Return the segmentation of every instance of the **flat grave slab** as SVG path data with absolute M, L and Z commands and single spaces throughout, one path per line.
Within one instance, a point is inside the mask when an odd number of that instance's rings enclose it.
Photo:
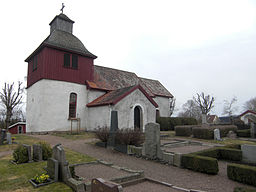
M 77 176 L 85 178 L 84 182 L 90 182 L 92 179 L 97 178 L 101 178 L 105 180 L 110 180 L 114 178 L 121 177 L 129 176 L 132 175 L 132 174 L 125 171 L 116 169 L 102 164 L 86 164 L 84 165 L 79 165 L 75 167 L 75 172 Z
M 167 152 L 180 153 L 184 154 L 191 153 L 203 150 L 212 148 L 211 146 L 197 145 L 188 145 L 184 146 L 170 147 L 167 146 L 163 147 L 160 148 L 164 151 Z

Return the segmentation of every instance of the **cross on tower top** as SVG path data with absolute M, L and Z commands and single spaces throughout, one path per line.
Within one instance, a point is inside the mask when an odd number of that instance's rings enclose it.
M 65 6 L 63 2 L 62 4 L 62 8 L 60 10 L 63 14 L 63 12 Z

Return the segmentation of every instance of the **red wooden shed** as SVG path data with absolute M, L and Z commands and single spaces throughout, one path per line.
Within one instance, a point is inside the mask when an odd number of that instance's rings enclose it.
M 13 134 L 21 134 L 26 133 L 26 122 L 18 122 L 10 126 L 9 127 L 9 132 Z

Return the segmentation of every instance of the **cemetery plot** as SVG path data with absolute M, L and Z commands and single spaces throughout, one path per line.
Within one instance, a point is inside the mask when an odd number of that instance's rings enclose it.
M 105 164 L 99 161 L 100 162 L 91 163 L 75 166 L 75 175 L 81 178 L 84 178 L 84 182 L 88 184 L 89 183 L 90 183 L 92 179 L 97 178 L 101 178 L 105 180 L 112 181 L 119 183 L 133 179 L 135 179 L 143 177 L 143 171 L 135 171 L 120 167 L 111 165 L 112 164 Z
M 201 142 L 197 142 L 185 140 L 181 140 L 173 139 L 171 140 L 161 140 L 161 148 L 164 152 L 175 153 L 179 153 L 184 154 L 191 153 L 203 150 L 208 149 L 215 147 L 215 145 L 202 143 Z

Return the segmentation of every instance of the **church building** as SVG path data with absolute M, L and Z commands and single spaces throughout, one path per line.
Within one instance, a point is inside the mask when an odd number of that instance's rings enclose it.
M 156 115 L 167 117 L 170 115 L 170 100 L 173 96 L 159 81 L 145 78 L 139 77 L 134 73 L 106 67 L 94 65 L 94 60 L 98 57 L 88 51 L 83 44 L 77 37 L 73 35 L 73 27 L 74 21 L 68 18 L 65 14 L 61 13 L 54 18 L 50 23 L 50 34 L 39 46 L 25 61 L 28 63 L 27 86 L 27 107 L 26 111 L 27 119 L 27 132 L 69 131 L 72 128 L 80 127 L 81 130 L 91 131 L 99 127 L 110 127 L 110 116 L 112 110 L 118 111 L 118 126 L 120 129 L 125 128 L 140 128 L 142 131 L 147 123 L 156 121 Z

